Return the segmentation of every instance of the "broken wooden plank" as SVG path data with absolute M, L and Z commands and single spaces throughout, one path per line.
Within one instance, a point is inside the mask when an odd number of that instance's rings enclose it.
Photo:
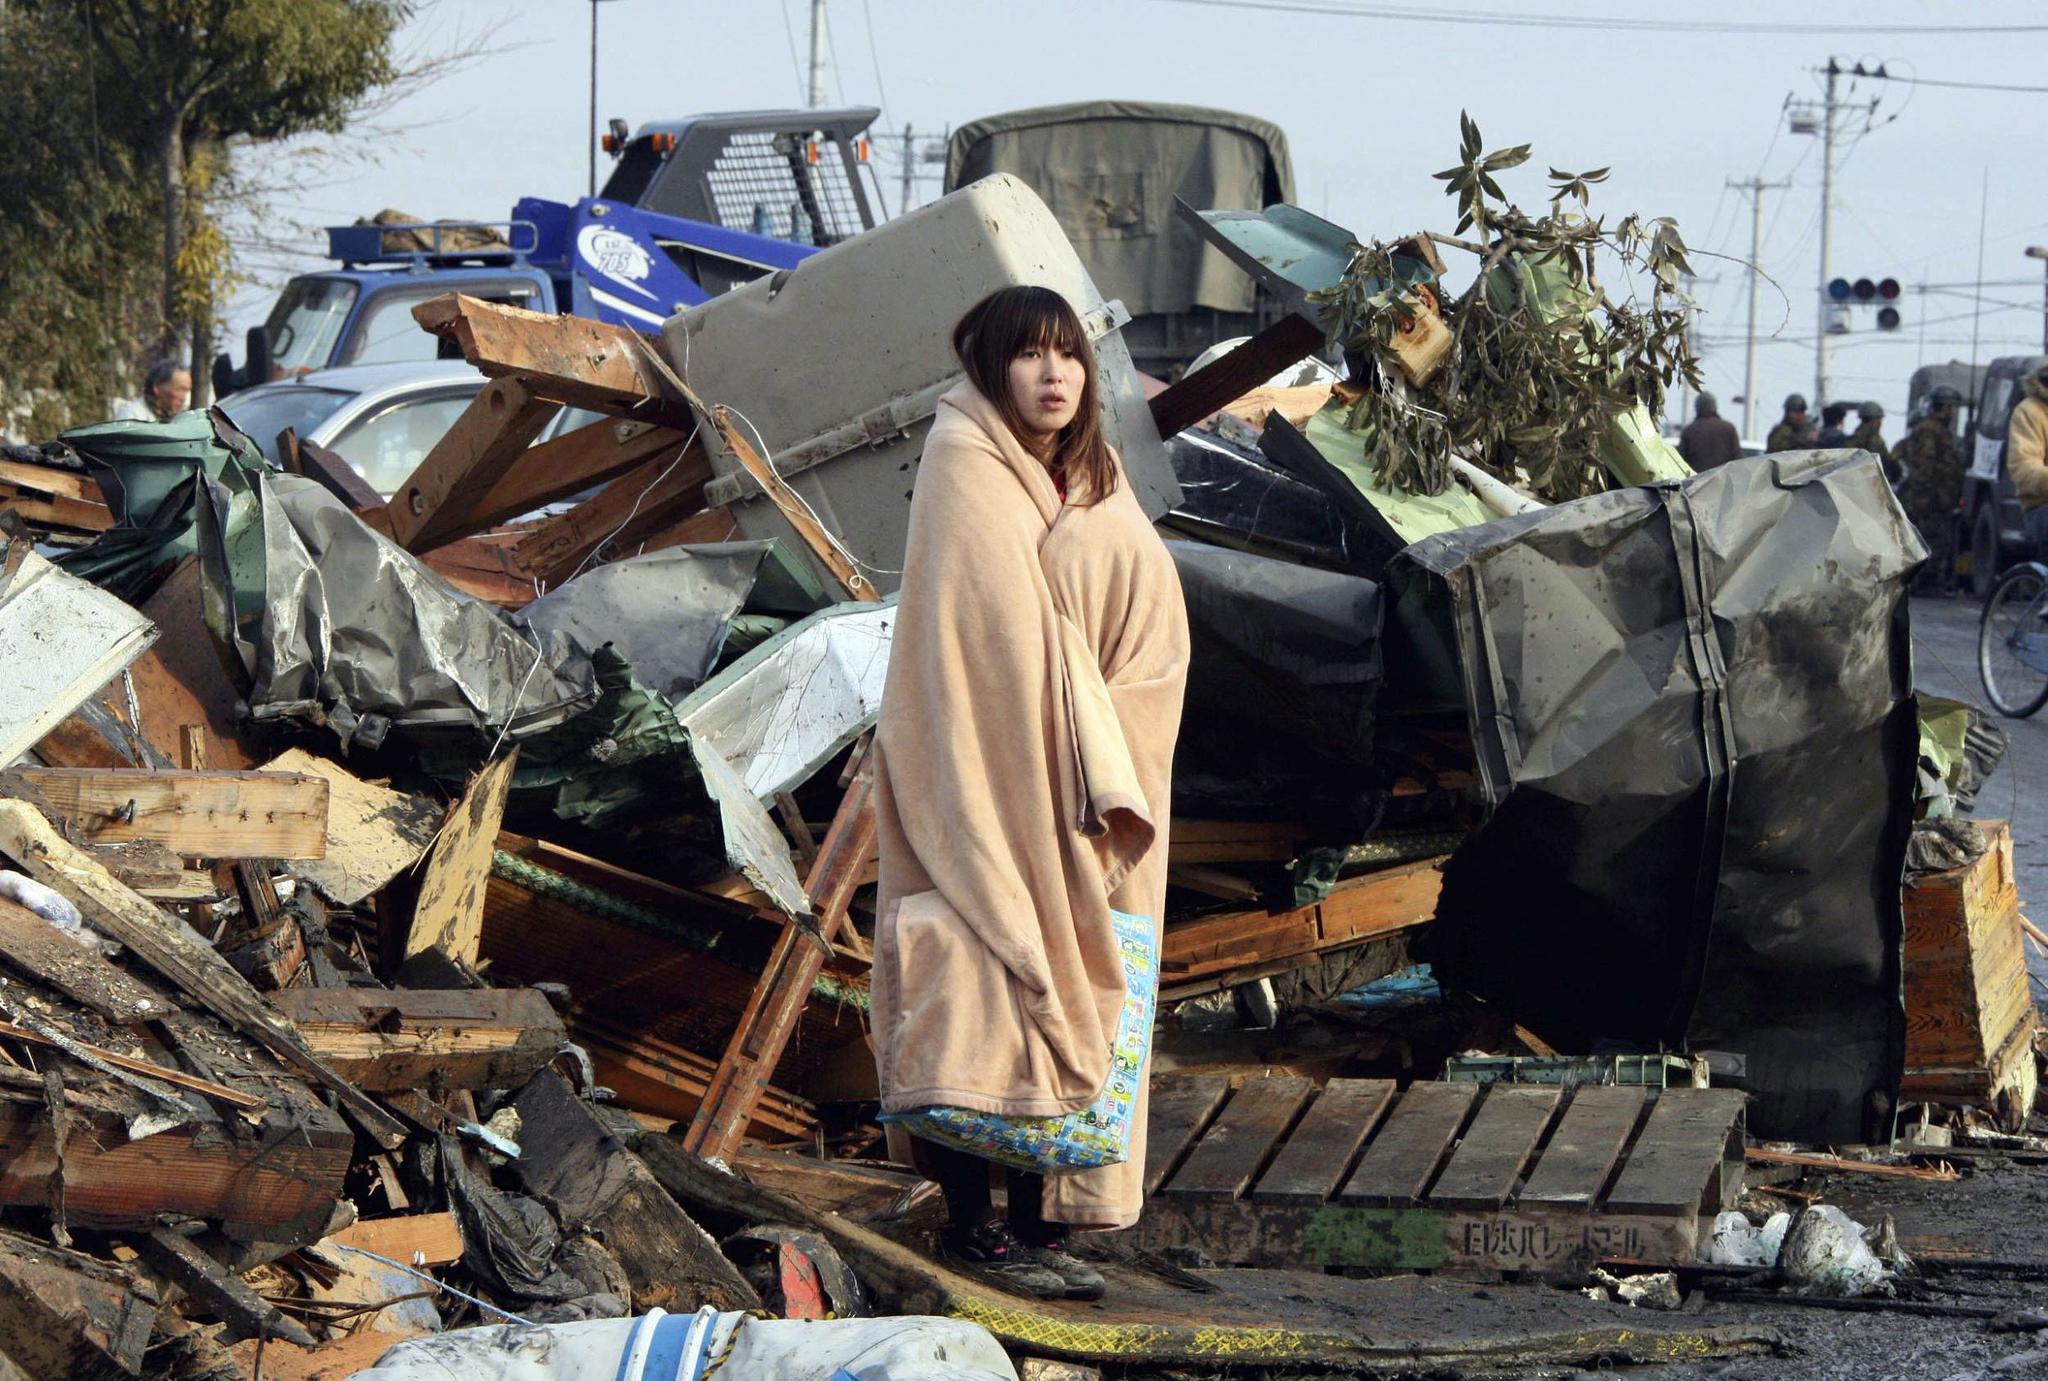
M 175 1004 L 114 965 L 94 948 L 83 946 L 59 932 L 53 925 L 14 901 L 0 898 L 0 960 L 21 975 L 47 985 L 116 1024 L 155 1020 L 176 1010 Z
M 1187 1151 L 1194 1145 L 1230 1092 L 1229 1080 L 1222 1075 L 1164 1077 L 1154 1081 L 1150 1089 L 1143 1190 L 1149 1197 L 1179 1167 Z
M 521 1155 L 515 1163 L 527 1189 L 552 1201 L 566 1226 L 586 1227 L 599 1237 L 624 1271 L 632 1290 L 631 1309 L 638 1314 L 654 1307 L 683 1311 L 709 1305 L 723 1310 L 759 1308 L 759 1297 L 710 1237 L 663 1189 L 648 1169 L 556 1073 L 544 1073 L 527 1084 L 514 1103 L 521 1117 Z
M 62 1042 L 10 1021 L 0 1020 L 0 1035 L 32 1045 L 67 1051 L 81 1051 L 116 1068 L 205 1095 L 244 1109 L 253 1109 L 265 1106 L 262 1099 L 154 1062 L 135 1058 L 72 1038 Z
M 1386 1079 L 1330 1079 L 1258 1183 L 1251 1198 L 1259 1203 L 1320 1204 L 1332 1195 L 1350 1171 L 1361 1146 L 1372 1133 L 1395 1094 L 1394 1082 Z
M 622 474 L 568 512 L 546 519 L 519 541 L 513 552 L 517 560 L 545 583 L 560 584 L 570 578 L 608 546 L 627 553 L 640 541 L 703 507 L 703 490 L 713 473 L 709 453 L 700 435 L 675 458 L 657 456 Z
M 645 1032 L 630 1032 L 586 1014 L 574 1021 L 574 1037 L 590 1053 L 599 1081 L 615 1090 L 620 1107 L 685 1125 L 700 1109 L 718 1068 L 718 1062 Z M 814 1104 L 770 1084 L 763 1089 L 752 1110 L 746 1136 L 765 1141 L 812 1140 L 819 1126 Z
M 728 1157 L 739 1143 L 754 1108 L 781 1059 L 824 964 L 825 951 L 793 922 L 786 923 L 768 964 L 752 992 L 705 1097 L 685 1137 L 685 1144 L 698 1155 Z M 806 889 L 820 934 L 828 943 L 845 921 L 847 909 L 876 841 L 873 752 L 865 746 L 855 749 L 858 765 L 806 879 Z
M 278 1338 L 308 1348 L 316 1342 L 303 1325 L 285 1315 L 182 1234 L 168 1227 L 158 1227 L 136 1238 L 136 1248 L 145 1262 L 205 1310 L 224 1320 L 229 1342 L 251 1337 Z
M 1828 1154 L 1775 1151 L 1759 1147 L 1749 1147 L 1743 1152 L 1746 1161 L 1761 1164 L 1794 1166 L 1804 1169 L 1934 1182 L 1954 1181 L 1961 1175 L 1952 1167 L 1928 1167 L 1855 1160 Z
M 1577 1088 L 1542 1157 L 1518 1197 L 1519 1204 L 1591 1211 L 1641 1117 L 1649 1093 L 1641 1086 L 1594 1086 Z
M 104 505 L 103 494 L 98 484 L 83 472 L 0 459 L 0 482 L 50 495 L 58 495 Z
M 410 552 L 421 552 L 476 529 L 466 525 L 468 510 L 464 491 L 484 491 L 501 479 L 560 410 L 560 402 L 534 394 L 517 378 L 495 378 L 485 385 L 394 494 L 386 510 L 393 540 Z
M 1323 900 L 1293 910 L 1275 913 L 1262 908 L 1207 916 L 1167 926 L 1161 943 L 1162 999 L 1171 999 L 1242 981 L 1253 970 L 1273 971 L 1287 961 L 1304 962 L 1321 953 L 1422 926 L 1432 920 L 1442 883 L 1441 858 L 1428 858 L 1341 881 Z
M 0 1203 L 58 1209 L 72 1225 L 112 1229 L 146 1228 L 168 1213 L 217 1222 L 236 1239 L 309 1242 L 329 1223 L 353 1159 L 355 1139 L 344 1123 L 307 1099 L 289 1115 L 268 1115 L 259 1127 L 235 1131 L 196 1115 L 189 1123 L 130 1140 L 120 1114 L 74 1109 L 60 1160 L 46 1108 L 10 1102 L 0 1103 Z
M 1432 1207 L 1455 1209 L 1494 1209 L 1506 1203 L 1535 1146 L 1555 1113 L 1562 1091 L 1555 1087 L 1494 1084 L 1428 1196 Z
M 311 1050 L 339 1073 L 367 1091 L 516 1088 L 549 1063 L 567 1040 L 563 1024 L 544 994 L 534 989 L 441 990 L 330 989 L 296 988 L 273 993 L 271 1001 L 295 1023 Z
M 710 412 L 722 444 L 759 486 L 804 543 L 854 600 L 879 601 L 881 593 L 858 571 L 847 552 L 829 534 L 807 504 L 797 497 L 786 481 L 733 424 L 731 410 L 722 404 L 714 406 Z
M 452 1211 L 360 1220 L 322 1240 L 326 1243 L 352 1247 L 413 1264 L 434 1267 L 454 1264 L 462 1258 L 464 1245 Z
M 486 302 L 460 294 L 444 294 L 413 308 L 414 319 L 425 329 L 456 345 L 468 362 L 490 377 L 516 376 L 531 393 L 567 405 L 668 424 L 687 431 L 697 420 L 646 342 L 626 328 L 586 318 L 542 313 Z
M 1292 312 L 1235 348 L 1186 376 L 1150 400 L 1150 409 L 1160 436 L 1168 438 L 1212 414 L 1295 363 L 1322 348 L 1325 334 L 1320 326 Z
M 1630 1150 L 1628 1160 L 1607 1199 L 1608 1211 L 1625 1214 L 1694 1214 L 1715 1210 L 1722 1162 L 1731 1157 L 1740 1164 L 1741 1131 L 1747 1095 L 1737 1090 L 1668 1088 L 1661 1093 Z
M 203 618 L 204 583 L 196 557 L 179 564 L 142 606 L 142 611 L 164 634 L 129 670 L 140 720 L 132 726 L 166 764 L 173 762 L 184 725 L 197 724 L 204 727 L 206 763 L 218 770 L 247 770 L 259 764 L 257 732 L 241 718 L 237 689 Z M 126 697 L 117 688 L 109 701 L 119 713 L 127 713 Z
M 607 417 L 529 448 L 493 483 L 462 500 L 461 527 L 472 532 L 528 513 L 619 477 L 648 461 L 675 457 L 690 439 L 689 433 L 646 423 Z
M 158 841 L 187 857 L 319 858 L 324 856 L 329 787 L 325 779 L 311 775 L 259 772 L 44 768 L 25 767 L 20 771 L 60 810 L 85 841 L 106 843 L 142 839 Z
M 1479 1094 L 1479 1085 L 1417 1081 L 1401 1094 L 1338 1197 L 1341 1202 L 1364 1207 L 1397 1208 L 1422 1204 L 1423 1196 L 1447 1150 L 1464 1125 Z
M 518 758 L 517 748 L 484 767 L 470 782 L 462 798 L 452 805 L 427 861 L 404 950 L 407 958 L 432 947 L 472 967 L 477 961 L 483 914 L 496 842 Z
M 360 1091 L 313 1056 L 289 1022 L 260 996 L 215 950 L 185 924 L 134 894 L 79 848 L 62 839 L 38 811 L 24 802 L 0 799 L 0 848 L 36 879 L 66 893 L 94 927 L 120 942 L 188 997 L 335 1094 L 346 1112 L 379 1144 L 391 1149 L 405 1140 L 405 1129 Z
M 435 802 L 361 780 L 337 764 L 294 747 L 263 766 L 265 771 L 309 774 L 326 779 L 329 788 L 326 831 L 321 859 L 292 861 L 290 871 L 339 904 L 356 906 L 381 890 L 400 873 L 413 866 L 426 851 L 441 823 L 442 812 Z
M 96 1381 L 100 1378 L 142 1375 L 144 1354 L 158 1314 L 154 1292 L 129 1271 L 80 1253 L 45 1244 L 13 1232 L 0 1231 L 0 1352 L 37 1381 L 62 1378 Z
M 1159 1192 L 1166 1197 L 1229 1199 L 1237 1197 L 1257 1178 L 1315 1089 L 1312 1080 L 1294 1077 L 1248 1079 L 1233 1094 L 1181 1166 Z

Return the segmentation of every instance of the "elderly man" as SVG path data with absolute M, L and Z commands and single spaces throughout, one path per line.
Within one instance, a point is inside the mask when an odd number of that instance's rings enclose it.
M 1696 400 L 1694 420 L 1683 429 L 1678 442 L 1678 451 L 1695 473 L 1713 469 L 1740 455 L 1741 447 L 1737 429 L 1719 415 L 1717 402 L 1712 394 L 1701 392 Z
M 115 420 L 167 421 L 187 409 L 192 391 L 192 380 L 189 370 L 173 361 L 161 361 L 151 367 L 145 377 L 141 398 L 125 400 L 116 406 Z

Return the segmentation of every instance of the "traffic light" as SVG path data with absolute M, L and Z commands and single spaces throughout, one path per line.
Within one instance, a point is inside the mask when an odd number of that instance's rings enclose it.
M 1889 277 L 1874 280 L 1865 276 L 1854 280 L 1838 277 L 1826 284 L 1827 297 L 1834 303 L 1856 306 L 1870 306 L 1882 303 L 1876 313 L 1876 324 L 1879 330 L 1896 330 L 1901 323 L 1901 314 L 1892 303 L 1900 296 L 1901 286 L 1897 279 Z

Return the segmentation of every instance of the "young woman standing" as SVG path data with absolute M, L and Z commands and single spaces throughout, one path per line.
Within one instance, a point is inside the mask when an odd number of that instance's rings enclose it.
M 953 334 L 965 381 L 943 396 L 918 469 L 891 660 L 878 731 L 877 808 L 881 860 L 872 1013 L 884 1111 L 944 1105 L 1015 1117 L 1051 1117 L 1085 1108 L 1104 1087 L 1126 984 L 1110 910 L 1150 917 L 1156 942 L 1164 894 L 1171 765 L 1188 661 L 1187 620 L 1175 568 L 1103 435 L 1096 363 L 1077 314 L 1056 291 L 1024 286 L 996 292 L 967 313 Z M 1098 1297 L 1103 1279 L 1064 1249 L 1067 1230 L 1128 1227 L 1141 1208 L 1144 1112 L 1141 1095 L 1131 1156 L 1124 1164 L 1052 1178 L 1010 1173 L 1008 1218 L 993 1210 L 989 1161 L 924 1142 L 919 1159 L 945 1192 L 951 1221 L 941 1240 L 946 1253 L 1040 1296 Z

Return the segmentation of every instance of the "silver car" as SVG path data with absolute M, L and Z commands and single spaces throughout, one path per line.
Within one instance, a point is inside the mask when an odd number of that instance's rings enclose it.
M 218 404 L 236 426 L 258 444 L 273 463 L 281 463 L 276 442 L 283 429 L 293 428 L 300 439 L 333 450 L 347 460 L 379 494 L 389 499 L 451 427 L 486 383 L 485 375 L 460 360 L 331 368 L 256 386 L 232 394 Z M 597 419 L 597 415 L 578 409 L 563 409 L 535 440 L 543 441 Z

